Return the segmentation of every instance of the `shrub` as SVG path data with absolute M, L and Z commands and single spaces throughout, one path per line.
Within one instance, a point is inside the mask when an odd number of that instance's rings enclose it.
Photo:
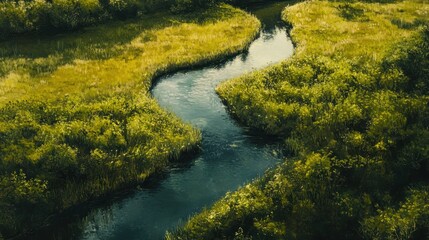
M 204 8 L 211 6 L 221 1 L 217 0 L 175 0 L 175 1 L 171 8 L 172 11 L 177 13 L 180 12 L 188 12 L 193 11 L 197 9 Z

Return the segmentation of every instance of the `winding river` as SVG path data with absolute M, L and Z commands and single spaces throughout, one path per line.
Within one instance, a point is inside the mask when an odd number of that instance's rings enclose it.
M 247 51 L 221 64 L 213 65 L 190 71 L 183 71 L 160 78 L 152 89 L 152 93 L 162 107 L 176 114 L 184 120 L 201 129 L 203 137 L 201 152 L 188 161 L 188 164 L 171 167 L 165 175 L 149 182 L 143 187 L 119 196 L 107 202 L 94 204 L 91 208 L 73 213 L 56 223 L 36 238 L 48 239 L 162 239 L 167 230 L 171 230 L 183 223 L 192 215 L 214 203 L 228 192 L 234 190 L 255 178 L 263 174 L 265 170 L 276 164 L 282 157 L 276 142 L 265 137 L 259 136 L 239 124 L 230 117 L 214 90 L 220 82 L 269 65 L 290 57 L 293 53 L 293 45 L 280 18 L 280 12 L 288 2 L 273 3 L 247 9 L 261 20 L 263 27 L 259 37 L 252 43 Z

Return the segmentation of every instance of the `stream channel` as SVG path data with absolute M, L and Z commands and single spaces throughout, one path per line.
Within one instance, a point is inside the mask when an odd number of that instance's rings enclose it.
M 287 58 L 293 54 L 293 45 L 287 34 L 286 27 L 280 18 L 280 13 L 289 2 L 276 2 L 246 9 L 259 18 L 263 25 L 259 37 L 253 41 L 248 50 L 222 63 L 187 71 L 182 71 L 159 78 L 153 88 L 152 93 L 162 107 L 172 112 L 201 130 L 202 136 L 201 152 L 194 156 L 184 165 L 172 166 L 164 176 L 151 180 L 142 187 L 124 195 L 115 197 L 107 202 L 95 204 L 91 209 L 83 210 L 56 222 L 40 235 L 36 239 L 122 239 L 126 240 L 139 239 L 163 239 L 165 232 L 185 223 L 189 217 L 214 203 L 229 191 L 233 191 L 261 175 L 281 160 L 282 156 L 279 150 L 279 143 L 272 139 L 254 133 L 238 123 L 231 117 L 215 92 L 215 87 L 221 82 L 267 66 Z

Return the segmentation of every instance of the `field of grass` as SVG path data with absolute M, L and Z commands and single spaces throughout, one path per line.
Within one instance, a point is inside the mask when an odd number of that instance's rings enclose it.
M 170 160 L 178 159 L 182 153 L 195 149 L 201 139 L 200 132 L 159 107 L 148 91 L 155 76 L 182 68 L 219 60 L 244 49 L 257 34 L 260 24 L 256 18 L 227 5 L 221 5 L 195 14 L 173 15 L 163 12 L 143 16 L 135 20 L 118 21 L 99 26 L 86 28 L 70 33 L 46 37 L 18 37 L 0 43 L 0 189 L 0 236 L 8 237 L 34 226 L 42 224 L 47 215 L 97 197 L 123 187 L 141 182 L 150 175 L 165 168 Z
M 284 10 L 283 19 L 293 26 L 291 34 L 297 47 L 295 55 L 290 59 L 261 71 L 256 72 L 222 83 L 216 90 L 226 103 L 231 113 L 247 125 L 284 138 L 285 149 L 291 156 L 286 161 L 263 177 L 226 196 L 212 207 L 193 217 L 180 229 L 173 233 L 167 233 L 167 239 L 420 239 L 429 237 L 429 18 L 429 5 L 427 1 L 416 0 L 371 2 L 313 1 L 299 3 Z

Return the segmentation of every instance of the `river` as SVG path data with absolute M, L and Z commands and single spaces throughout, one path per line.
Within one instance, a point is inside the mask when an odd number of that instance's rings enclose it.
M 183 71 L 157 79 L 151 94 L 157 99 L 160 105 L 201 130 L 203 138 L 200 153 L 187 160 L 185 164 L 173 166 L 161 177 L 156 177 L 140 188 L 100 203 L 92 204 L 91 208 L 86 207 L 80 211 L 75 211 L 52 225 L 37 238 L 50 239 L 163 239 L 165 232 L 183 224 L 189 217 L 214 203 L 229 191 L 233 191 L 261 175 L 269 168 L 275 165 L 282 157 L 276 141 L 254 133 L 232 119 L 216 94 L 214 89 L 221 82 L 264 67 L 290 57 L 293 53 L 293 45 L 280 18 L 280 12 L 288 3 L 284 1 L 253 7 L 247 10 L 260 19 L 263 25 L 260 35 L 250 46 L 248 50 L 222 63 L 188 71 Z

